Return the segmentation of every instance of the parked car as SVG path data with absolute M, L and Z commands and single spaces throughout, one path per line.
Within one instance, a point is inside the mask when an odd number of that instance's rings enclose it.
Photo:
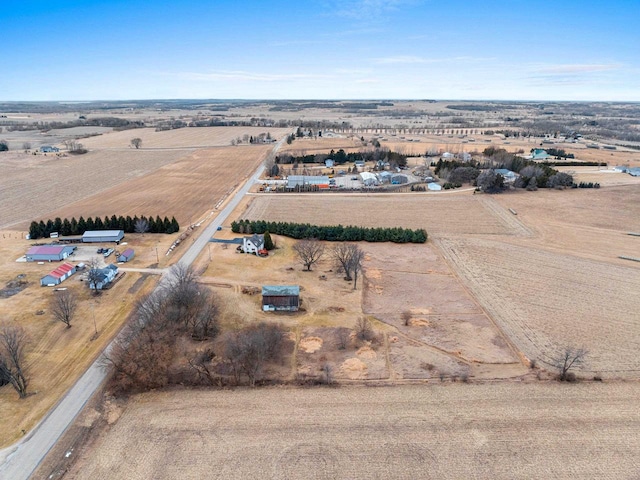
M 110 248 L 108 249 L 106 249 L 103 254 L 105 258 L 111 255 L 114 251 L 114 249 Z
M 98 254 L 101 254 L 106 250 L 102 248 L 98 248 L 97 251 Z

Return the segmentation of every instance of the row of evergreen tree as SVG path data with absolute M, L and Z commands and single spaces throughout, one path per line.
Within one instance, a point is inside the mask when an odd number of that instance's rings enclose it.
M 297 239 L 314 238 L 327 241 L 356 241 L 379 242 L 410 243 L 425 243 L 428 237 L 427 232 L 422 229 L 411 230 L 397 227 L 391 228 L 372 228 L 352 226 L 319 226 L 315 225 L 285 222 L 249 221 L 251 220 L 232 221 L 231 227 L 234 233 L 261 234 L 268 232 Z
M 74 235 L 82 235 L 85 231 L 96 230 L 105 230 L 109 229 L 118 230 L 122 230 L 126 233 L 164 233 L 171 234 L 179 231 L 179 225 L 174 216 L 170 220 L 165 216 L 163 220 L 160 216 L 153 217 L 139 216 L 112 216 L 105 216 L 104 219 L 97 217 L 95 218 L 89 217 L 85 220 L 82 216 L 77 220 L 74 216 L 70 221 L 68 218 L 62 219 L 58 217 L 53 220 L 31 222 L 29 233 L 31 239 L 43 238 L 49 237 L 51 233 L 56 232 L 63 236 Z

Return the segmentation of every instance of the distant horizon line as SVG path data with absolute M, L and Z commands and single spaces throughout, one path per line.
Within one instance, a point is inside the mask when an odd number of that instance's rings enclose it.
M 582 100 L 550 99 L 468 99 L 428 98 L 309 98 L 205 98 L 188 98 L 153 98 L 121 99 L 61 100 L 0 100 L 0 104 L 17 104 L 21 103 L 44 104 L 64 104 L 68 105 L 98 103 L 151 102 L 233 102 L 343 102 L 347 101 L 356 102 L 409 102 L 413 101 L 426 102 L 506 102 L 521 103 L 544 102 L 581 103 L 593 102 L 598 103 L 640 103 L 640 100 L 617 100 L 611 99 L 607 100 L 587 99 Z

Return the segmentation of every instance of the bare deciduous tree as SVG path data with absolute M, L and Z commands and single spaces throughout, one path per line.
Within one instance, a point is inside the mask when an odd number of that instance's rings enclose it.
M 356 323 L 355 331 L 357 338 L 363 341 L 367 341 L 371 339 L 373 335 L 373 332 L 370 321 L 364 317 L 359 317 Z
M 200 382 L 205 381 L 210 385 L 222 385 L 222 379 L 217 375 L 215 373 L 211 365 L 211 360 L 216 356 L 212 349 L 208 349 L 197 353 L 193 358 L 188 360 L 190 366 L 196 373 Z
M 32 146 L 30 142 L 24 142 L 22 146 L 24 151 L 26 152 L 32 148 Z
M 339 243 L 335 245 L 331 251 L 331 255 L 334 260 L 339 268 L 344 272 L 345 276 L 345 280 L 350 281 L 352 280 L 351 273 L 351 266 L 352 258 L 356 249 L 358 249 L 357 245 L 348 243 Z
M 347 328 L 341 328 L 336 329 L 336 340 L 338 349 L 343 350 L 347 348 L 349 344 L 350 334 L 350 330 Z
M 353 276 L 353 281 L 354 291 L 357 287 L 357 281 L 359 272 L 362 270 L 362 263 L 364 259 L 365 254 L 360 248 L 356 246 L 350 258 L 349 267 L 351 272 Z
M 552 360 L 551 364 L 558 369 L 560 381 L 575 381 L 575 374 L 570 371 L 574 368 L 584 364 L 586 356 L 588 355 L 588 351 L 583 348 L 577 348 L 566 346 L 562 353 Z
M 77 307 L 77 299 L 75 294 L 68 290 L 58 292 L 54 292 L 54 295 L 52 299 L 50 308 L 55 319 L 65 324 L 69 329 L 71 326 L 71 322 L 75 314 Z
M 239 383 L 242 372 L 247 376 L 250 386 L 254 386 L 266 361 L 275 358 L 279 352 L 284 336 L 282 330 L 279 326 L 260 323 L 233 334 L 228 335 L 225 341 L 225 357 L 232 369 L 236 382 Z
M 100 281 L 102 279 L 102 275 L 100 271 L 101 260 L 97 257 L 93 257 L 89 263 L 89 269 L 87 273 L 87 279 L 91 288 L 93 289 L 95 295 L 99 294 L 98 293 L 97 285 Z
M 305 267 L 306 271 L 311 271 L 311 267 L 323 256 L 325 248 L 323 244 L 316 239 L 304 239 L 298 241 L 293 247 L 298 257 Z
M 324 377 L 324 380 L 327 385 L 331 385 L 333 382 L 333 367 L 328 363 L 324 363 L 321 367 L 321 371 Z
M 138 219 L 135 223 L 134 228 L 135 233 L 143 234 L 149 231 L 149 223 L 147 219 L 143 218 L 142 219 Z
M 142 143 L 142 139 L 138 137 L 131 139 L 131 145 L 137 149 L 138 149 L 141 147 Z
M 27 394 L 28 381 L 26 375 L 24 361 L 25 349 L 28 339 L 25 331 L 21 326 L 5 325 L 0 326 L 0 378 L 11 384 L 18 394 L 20 398 L 25 398 Z

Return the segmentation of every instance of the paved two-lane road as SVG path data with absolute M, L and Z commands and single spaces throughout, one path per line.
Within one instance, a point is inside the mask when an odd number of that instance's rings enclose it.
M 16 444 L 6 449 L 0 451 L 0 480 L 27 480 L 67 428 L 68 428 L 106 378 L 107 373 L 99 357 L 61 400 L 29 435 Z M 204 230 L 200 234 L 184 254 L 179 262 L 186 266 L 191 265 L 216 231 L 237 206 L 253 184 L 257 181 L 264 167 L 262 163 L 259 168 L 247 180 L 226 205 Z M 270 155 L 274 155 L 282 145 L 286 136 L 275 145 Z M 107 348 L 111 348 L 111 343 Z

